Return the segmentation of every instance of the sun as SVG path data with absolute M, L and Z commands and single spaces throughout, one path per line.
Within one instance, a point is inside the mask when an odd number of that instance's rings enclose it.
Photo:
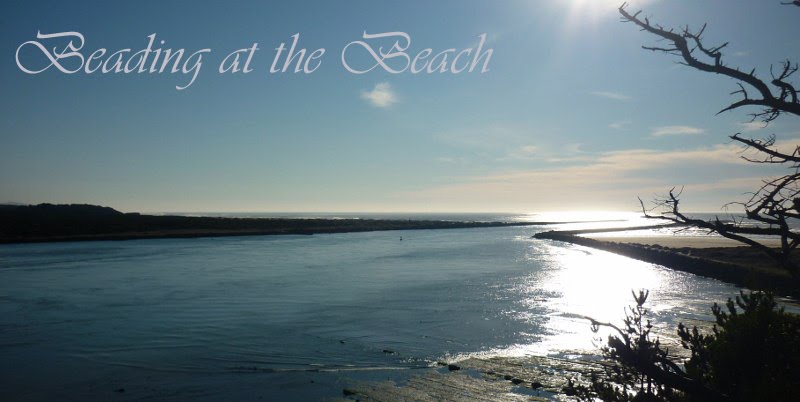
M 627 8 L 638 9 L 655 0 L 543 0 L 548 3 L 551 9 L 557 13 L 564 22 L 564 35 L 569 36 L 574 35 L 586 29 L 601 29 L 609 23 L 618 21 L 618 10 L 625 3 Z
M 569 8 L 569 13 L 571 18 L 580 17 L 588 17 L 593 19 L 603 15 L 615 12 L 623 4 L 623 0 L 557 0 Z

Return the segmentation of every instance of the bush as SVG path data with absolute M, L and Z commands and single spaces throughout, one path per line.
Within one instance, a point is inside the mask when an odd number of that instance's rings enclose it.
M 636 304 L 629 309 L 622 328 L 609 323 L 602 323 L 592 320 L 592 328 L 595 332 L 602 326 L 614 329 L 616 334 L 610 336 L 602 352 L 608 362 L 603 376 L 593 376 L 588 385 L 577 385 L 571 380 L 565 392 L 582 400 L 629 401 L 800 401 L 800 378 L 794 370 L 800 367 L 800 316 L 787 312 L 775 302 L 771 294 L 757 292 L 748 294 L 742 293 L 733 300 L 729 299 L 724 308 L 716 304 L 711 308 L 716 321 L 711 333 L 703 334 L 695 326 L 691 330 L 682 324 L 677 328 L 682 347 L 690 351 L 690 358 L 681 364 L 668 354 L 657 339 L 651 339 L 651 322 L 646 317 L 649 311 L 644 307 L 648 294 L 646 290 L 634 295 Z

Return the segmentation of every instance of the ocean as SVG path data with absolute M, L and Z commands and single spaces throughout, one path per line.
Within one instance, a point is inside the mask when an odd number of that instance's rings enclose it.
M 209 400 L 313 400 L 340 397 L 342 388 L 353 381 L 401 379 L 442 362 L 454 362 L 472 356 L 553 356 L 569 359 L 597 352 L 598 343 L 584 315 L 604 321 L 621 322 L 634 290 L 649 288 L 652 319 L 665 342 L 674 341 L 677 322 L 710 319 L 710 306 L 738 294 L 739 289 L 730 284 L 583 247 L 530 237 L 543 229 L 640 224 L 629 216 L 598 224 L 349 233 L 302 236 L 263 236 L 1 245 L 0 255 L 0 400 L 176 399 Z M 547 217 L 488 214 L 435 216 L 440 219 L 501 220 L 543 220 Z

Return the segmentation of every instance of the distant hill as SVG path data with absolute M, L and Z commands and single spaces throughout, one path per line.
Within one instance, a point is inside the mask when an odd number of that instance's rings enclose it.
M 142 238 L 290 234 L 301 234 L 420 229 L 437 229 L 529 225 L 534 223 L 464 222 L 422 220 L 321 219 L 254 218 L 191 217 L 183 216 L 159 216 L 120 212 L 110 207 L 82 204 L 57 205 L 51 204 L 33 205 L 0 205 L 0 243 L 90 240 L 118 240 Z
M 2 202 L 4 203 L 0 203 L 0 207 L 5 206 L 24 206 L 29 204 L 20 203 L 16 202 Z
M 22 216 L 34 216 L 38 215 L 42 216 L 46 215 L 52 217 L 64 217 L 71 216 L 84 218 L 95 216 L 99 217 L 101 216 L 122 215 L 124 214 L 112 208 L 87 204 L 56 204 L 42 203 L 44 204 L 32 205 L 0 204 L 0 213 L 7 213 Z

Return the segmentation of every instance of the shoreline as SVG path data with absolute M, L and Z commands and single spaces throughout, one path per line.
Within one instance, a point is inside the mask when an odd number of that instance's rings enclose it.
M 393 220 L 379 221 L 374 221 L 366 219 L 349 219 L 323 220 L 345 224 L 341 226 L 333 225 L 307 229 L 300 227 L 293 227 L 292 223 L 305 223 L 305 219 L 280 219 L 284 221 L 289 221 L 286 227 L 268 230 L 248 229 L 195 229 L 180 229 L 174 230 L 86 234 L 19 237 L 0 237 L 0 244 L 52 243 L 65 242 L 98 241 L 114 241 L 156 239 L 187 239 L 208 237 L 269 236 L 296 235 L 301 236 L 308 236 L 319 234 L 378 232 L 401 230 L 437 230 L 527 226 L 540 226 L 557 224 L 557 222 L 479 222 L 457 221 L 397 221 Z M 376 223 L 372 226 L 356 227 L 346 225 L 352 221 Z M 272 218 L 253 218 L 267 220 Z
M 302 235 L 372 232 L 379 231 L 459 229 L 500 227 L 543 226 L 557 224 L 552 222 L 480 222 L 458 221 L 433 221 L 418 220 L 411 221 L 391 220 L 339 219 L 290 219 L 252 218 L 255 224 L 278 226 L 270 229 L 184 229 L 98 233 L 64 234 L 21 236 L 0 236 L 0 244 L 15 244 L 94 241 L 116 241 L 150 239 L 197 238 L 212 237 Z M 208 218 L 212 219 L 245 219 L 243 218 Z
M 169 215 L 151 215 L 136 213 L 124 213 L 109 207 L 85 204 L 40 204 L 36 205 L 0 205 L 0 244 L 40 243 L 88 241 L 115 241 L 145 239 L 189 238 L 243 236 L 302 235 L 403 230 L 422 230 L 533 226 L 543 226 L 573 223 L 589 223 L 585 221 L 552 222 L 548 221 L 534 222 L 449 220 L 420 219 L 342 218 L 232 217 Z M 610 222 L 610 220 L 597 220 L 592 223 Z
M 0 244 L 36 243 L 149 239 L 282 235 L 301 235 L 397 230 L 445 229 L 541 225 L 546 222 L 498 222 L 384 219 L 357 219 L 293 218 L 246 218 L 167 215 L 151 215 L 136 213 L 123 213 L 112 208 L 85 204 L 55 205 L 51 204 L 20 206 L 0 205 Z
M 591 233 L 602 233 L 603 229 L 578 233 L 567 231 L 548 231 L 535 234 L 532 238 L 565 242 L 609 252 L 646 262 L 660 265 L 673 270 L 685 272 L 716 279 L 739 286 L 755 290 L 765 290 L 775 292 L 777 296 L 787 296 L 797 299 L 800 295 L 800 291 L 793 286 L 794 282 L 788 273 L 773 265 L 757 250 L 728 239 L 685 237 L 687 238 L 671 238 L 663 236 L 641 237 L 595 237 L 585 236 Z

